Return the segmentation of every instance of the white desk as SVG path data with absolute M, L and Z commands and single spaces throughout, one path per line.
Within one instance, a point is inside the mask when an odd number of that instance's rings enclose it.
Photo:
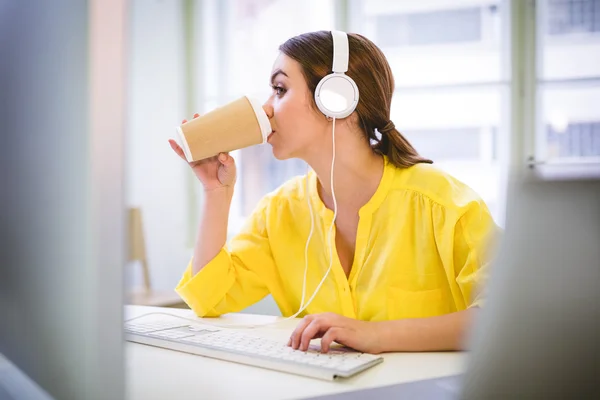
M 125 348 L 125 366 L 127 390 L 127 398 L 131 400 L 146 399 L 294 399 L 387 385 L 456 374 L 463 372 L 465 353 L 392 353 L 384 355 L 384 362 L 352 378 L 330 382 L 188 354 L 135 343 L 127 342 Z M 297 320 L 289 320 L 277 325 L 249 330 L 251 334 L 261 335 L 286 341 L 297 324 Z M 125 317 L 129 318 L 151 312 L 157 311 L 195 318 L 191 310 L 138 306 L 125 306 Z M 230 314 L 211 321 L 221 323 L 258 323 L 274 321 L 277 317 L 243 314 Z

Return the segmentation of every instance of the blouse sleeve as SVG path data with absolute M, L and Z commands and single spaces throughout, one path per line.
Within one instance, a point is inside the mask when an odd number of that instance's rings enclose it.
M 266 227 L 270 208 L 270 200 L 267 196 L 261 201 L 244 226 L 240 233 L 230 241 L 229 248 L 225 247 L 206 265 L 196 274 L 192 277 L 191 260 L 175 290 L 197 315 L 201 317 L 213 317 L 226 313 L 239 311 L 257 302 L 269 294 L 269 285 L 276 280 L 275 273 L 275 263 L 272 256 L 268 234 Z
M 463 309 L 482 306 L 485 298 L 485 288 L 490 266 L 494 259 L 500 232 L 491 215 L 486 205 L 481 200 L 470 202 L 462 208 L 456 218 L 449 218 L 446 214 L 445 232 L 438 232 L 440 254 L 448 277 L 451 281 L 450 286 L 457 309 Z

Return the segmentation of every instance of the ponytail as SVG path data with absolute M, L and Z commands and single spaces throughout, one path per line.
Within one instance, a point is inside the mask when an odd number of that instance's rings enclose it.
M 375 139 L 375 143 L 372 147 L 375 152 L 386 156 L 392 164 L 399 168 L 407 168 L 419 163 L 425 163 L 432 164 L 433 161 L 420 156 L 414 147 L 410 143 L 395 127 L 393 122 L 389 121 L 384 127 L 377 129 L 381 136 L 377 138 L 374 133 L 370 137 Z

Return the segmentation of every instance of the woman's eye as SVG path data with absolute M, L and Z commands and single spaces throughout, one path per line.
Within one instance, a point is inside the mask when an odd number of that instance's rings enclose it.
M 277 96 L 281 96 L 285 93 L 285 89 L 283 87 L 277 86 L 272 86 L 273 91 L 274 91 Z

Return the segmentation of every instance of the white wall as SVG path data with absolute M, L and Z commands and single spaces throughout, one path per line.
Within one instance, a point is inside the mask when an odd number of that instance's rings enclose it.
M 172 290 L 176 285 L 191 256 L 191 249 L 186 247 L 185 237 L 187 212 L 186 176 L 190 173 L 186 164 L 173 153 L 167 141 L 169 137 L 173 137 L 174 128 L 185 117 L 184 46 L 182 1 L 132 0 L 130 4 L 130 16 L 131 36 L 129 46 L 130 63 L 129 74 L 127 149 L 127 201 L 130 206 L 138 206 L 142 208 L 152 287 L 163 290 Z M 139 272 L 139 266 L 131 263 L 129 271 Z

